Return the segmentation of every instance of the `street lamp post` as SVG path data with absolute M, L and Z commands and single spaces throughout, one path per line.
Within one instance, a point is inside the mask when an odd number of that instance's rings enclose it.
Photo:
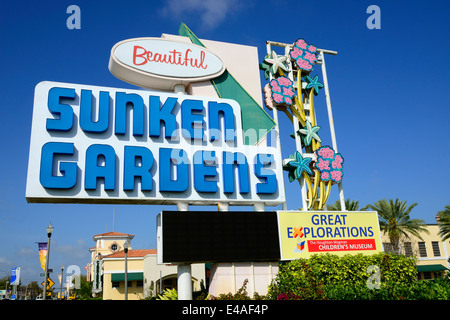
M 46 300 L 47 288 L 48 270 L 49 261 L 50 245 L 50 240 L 52 233 L 54 229 L 50 222 L 46 229 L 48 238 L 47 249 L 46 259 L 45 270 L 44 290 L 43 296 L 43 300 Z
M 63 295 L 64 297 L 62 290 L 62 283 L 64 278 L 63 275 L 64 267 L 62 264 L 61 268 L 61 272 L 60 287 L 60 300 L 63 300 Z
M 126 240 L 124 244 L 125 263 L 125 269 L 124 273 L 125 279 L 125 300 L 128 300 L 128 292 L 127 269 L 127 262 L 128 244 Z

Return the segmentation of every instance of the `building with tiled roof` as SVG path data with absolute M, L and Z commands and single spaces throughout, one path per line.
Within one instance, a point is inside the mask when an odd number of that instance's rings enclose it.
M 102 256 L 101 260 L 102 264 L 102 282 L 103 300 L 123 300 L 125 297 L 125 252 L 122 250 L 111 254 Z M 144 257 L 150 254 L 156 255 L 156 249 L 133 249 L 127 251 L 127 282 L 128 300 L 140 300 L 144 299 Z
M 91 253 L 90 276 L 88 280 L 93 282 L 93 296 L 102 295 L 104 300 L 124 300 L 125 296 L 125 259 L 124 244 L 126 241 L 128 245 L 127 258 L 127 282 L 128 300 L 140 300 L 150 296 L 154 296 L 160 293 L 167 288 L 177 288 L 177 267 L 174 265 L 157 264 L 157 249 L 131 249 L 131 242 L 134 235 L 112 231 L 92 236 L 97 245 L 89 249 Z M 200 282 L 205 283 L 205 264 L 192 264 L 192 278 L 194 290 L 200 290 Z
M 148 254 L 156 254 L 156 249 L 135 249 L 133 250 L 128 250 L 127 254 L 127 258 L 133 258 L 144 257 Z M 113 253 L 109 255 L 103 256 L 103 259 L 124 259 L 125 255 L 125 254 L 124 250 L 119 252 Z
M 133 239 L 134 237 L 134 235 L 123 233 L 118 232 L 114 231 L 110 231 L 112 232 L 108 232 L 96 235 L 93 236 L 93 240 L 96 241 L 98 240 L 96 239 L 109 238 L 128 238 Z

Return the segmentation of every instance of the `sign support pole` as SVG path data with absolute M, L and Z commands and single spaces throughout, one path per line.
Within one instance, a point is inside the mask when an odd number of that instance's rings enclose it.
M 190 264 L 177 264 L 177 278 L 178 296 L 178 300 L 193 300 L 192 291 L 192 272 Z M 180 84 L 174 86 L 174 92 L 181 95 L 185 95 L 185 89 L 184 85 Z M 178 202 L 177 207 L 178 211 L 188 211 L 188 202 Z
M 334 124 L 331 106 L 331 103 L 329 90 L 327 76 L 326 67 L 325 63 L 324 50 L 320 50 L 320 58 L 322 66 L 321 66 L 325 92 L 327 106 L 328 116 L 333 148 L 336 154 L 338 153 L 336 137 Z M 340 203 L 341 205 L 341 210 L 346 211 L 345 202 L 344 192 L 343 188 L 342 181 L 338 183 Z

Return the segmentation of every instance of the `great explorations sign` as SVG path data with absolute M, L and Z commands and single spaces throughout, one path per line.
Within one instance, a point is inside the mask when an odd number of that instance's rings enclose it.
M 340 255 L 351 253 L 373 254 L 383 251 L 382 246 L 377 213 L 368 211 L 354 212 L 348 211 L 338 212 L 334 211 L 330 212 L 322 211 L 301 211 L 297 212 L 289 211 L 277 211 L 278 221 L 281 256 L 281 260 L 291 260 L 301 258 L 308 258 L 310 255 L 318 253 L 330 253 Z
M 33 114 L 26 196 L 28 202 L 135 203 L 174 204 L 181 201 L 198 204 L 225 202 L 232 204 L 252 204 L 259 201 L 273 206 L 285 202 L 280 151 L 272 147 L 250 146 L 243 144 L 244 134 L 242 130 L 239 104 L 233 100 L 192 96 L 165 92 L 134 90 L 52 82 L 41 82 L 36 86 Z
M 194 82 L 202 81 L 218 77 L 225 71 L 225 67 L 221 59 L 215 54 L 204 47 L 189 43 L 177 42 L 159 38 L 135 38 L 122 41 L 116 44 L 112 49 L 109 64 L 109 68 L 112 74 L 118 78 L 127 82 L 151 89 L 172 90 L 176 84 L 187 84 Z

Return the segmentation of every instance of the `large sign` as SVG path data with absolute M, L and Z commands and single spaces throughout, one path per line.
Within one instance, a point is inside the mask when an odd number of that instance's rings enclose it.
M 180 211 L 163 211 L 158 215 L 157 226 L 158 263 L 196 262 L 263 261 L 293 260 L 300 258 L 308 258 L 314 254 L 328 253 L 340 255 L 361 253 L 369 255 L 383 251 L 377 213 L 369 211 L 354 212 L 350 211 L 335 212 L 317 211 L 238 212 Z
M 221 202 L 239 205 L 250 205 L 258 202 L 273 205 L 282 204 L 285 200 L 280 151 L 272 147 L 243 145 L 245 134 L 242 130 L 239 104 L 234 100 L 200 97 L 152 91 L 133 90 L 52 82 L 40 82 L 35 89 L 35 93 L 26 194 L 27 202 L 133 203 L 174 204 L 183 201 L 193 204 L 214 204 Z
M 191 82 L 203 81 L 217 77 L 223 73 L 225 69 L 223 62 L 217 55 L 203 47 L 188 43 L 170 41 L 170 40 L 158 38 L 135 38 L 122 41 L 113 46 L 110 57 L 109 66 L 111 73 L 120 79 L 130 83 L 152 89 L 172 90 L 176 84 L 188 84 Z
M 193 263 L 204 262 L 237 262 L 260 261 L 276 261 L 280 259 L 280 252 L 278 242 L 277 213 L 269 211 L 260 212 L 244 211 L 231 211 L 227 212 L 213 211 L 163 211 L 158 215 L 157 224 L 157 255 L 158 263 L 170 263 L 189 262 Z
M 382 246 L 377 213 L 368 211 L 355 212 L 349 211 L 339 212 L 333 211 L 329 212 L 323 211 L 278 211 L 278 223 L 280 239 L 281 260 L 289 260 L 301 258 L 308 258 L 310 255 L 320 253 L 330 253 L 340 255 L 351 253 L 374 254 L 382 251 Z

